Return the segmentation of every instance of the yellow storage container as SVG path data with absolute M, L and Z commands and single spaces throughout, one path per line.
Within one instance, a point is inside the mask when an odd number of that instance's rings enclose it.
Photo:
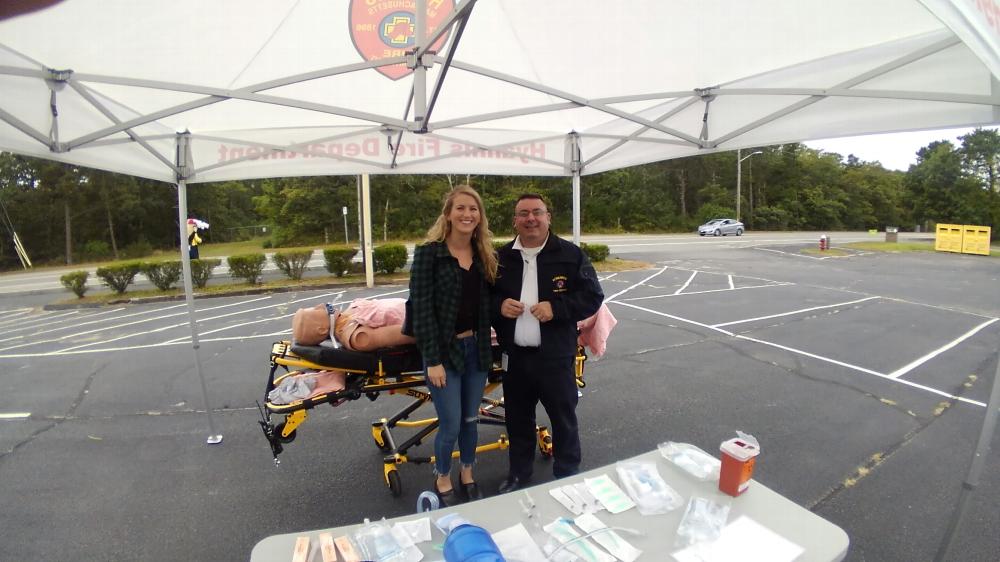
M 963 252 L 963 225 L 938 224 L 936 229 L 935 246 L 935 250 L 939 251 L 956 252 Z
M 990 244 L 991 228 L 984 226 L 964 225 L 962 237 L 962 253 L 985 255 L 990 255 Z

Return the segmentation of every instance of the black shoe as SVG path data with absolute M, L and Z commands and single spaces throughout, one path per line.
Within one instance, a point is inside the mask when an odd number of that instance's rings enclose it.
M 503 494 L 516 491 L 526 486 L 528 480 L 527 478 L 523 479 L 515 476 L 508 476 L 506 480 L 499 487 L 498 493 Z
M 436 475 L 432 484 L 432 489 L 437 497 L 438 499 L 440 509 L 441 508 L 457 505 L 454 489 L 443 492 L 439 491 L 437 487 L 437 478 Z
M 470 483 L 460 483 L 459 490 L 459 495 L 466 501 L 472 501 L 482 499 L 483 495 L 476 482 L 472 482 Z

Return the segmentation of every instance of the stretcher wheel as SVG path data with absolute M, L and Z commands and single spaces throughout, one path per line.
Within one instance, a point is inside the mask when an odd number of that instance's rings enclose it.
M 385 452 L 389 452 L 391 449 L 388 438 L 386 430 L 383 426 L 382 428 L 374 429 L 373 432 L 373 437 L 376 444 L 380 451 Z
M 286 436 L 283 435 L 283 431 L 285 426 L 285 422 L 281 422 L 276 426 L 274 431 L 276 439 L 281 443 L 290 443 L 294 441 L 297 435 L 297 430 L 293 430 Z
M 387 484 L 393 497 L 400 497 L 402 494 L 402 486 L 400 477 L 397 470 L 391 470 L 386 473 L 386 478 Z
M 538 428 L 537 435 L 538 444 L 540 453 L 545 457 L 552 457 L 553 453 L 552 436 L 546 427 Z

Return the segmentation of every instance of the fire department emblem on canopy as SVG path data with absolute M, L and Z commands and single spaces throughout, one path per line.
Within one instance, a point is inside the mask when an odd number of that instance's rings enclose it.
M 365 60 L 371 61 L 400 56 L 413 49 L 416 36 L 416 0 L 351 0 L 349 8 L 349 18 L 350 34 L 355 47 Z M 454 8 L 454 0 L 427 0 L 427 15 L 426 19 L 427 37 L 432 35 Z M 413 71 L 401 63 L 376 68 L 379 72 L 393 80 L 397 80 L 409 74 Z M 447 32 L 429 50 L 440 52 L 451 32 Z

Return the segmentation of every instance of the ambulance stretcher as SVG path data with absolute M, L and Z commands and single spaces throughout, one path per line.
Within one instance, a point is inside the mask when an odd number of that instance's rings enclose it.
M 432 401 L 426 385 L 422 359 L 416 347 L 411 345 L 385 348 L 370 352 L 363 352 L 331 347 L 294 345 L 287 340 L 273 343 L 270 355 L 270 367 L 263 405 L 258 403 L 261 419 L 259 423 L 268 442 L 276 465 L 285 445 L 295 440 L 297 432 L 308 417 L 308 411 L 324 404 L 335 406 L 364 397 L 374 401 L 384 394 L 409 396 L 412 401 L 389 418 L 382 418 L 372 423 L 371 432 L 375 444 L 383 454 L 383 478 L 394 497 L 402 495 L 402 485 L 397 466 L 408 463 L 434 463 L 434 456 L 409 455 L 409 450 L 429 437 L 438 427 L 437 417 L 409 421 L 409 417 L 422 406 Z M 272 402 L 266 397 L 286 378 L 329 370 L 341 371 L 346 374 L 343 389 L 282 403 Z M 503 400 L 489 397 L 501 386 L 503 371 L 500 365 L 499 346 L 493 346 L 494 361 L 487 382 L 479 414 L 479 424 L 504 426 Z M 552 440 L 548 427 L 536 427 L 539 451 L 546 457 L 552 456 Z M 587 357 L 583 347 L 578 347 L 575 368 L 577 385 L 584 388 L 583 369 Z M 478 445 L 477 452 L 507 449 L 508 443 L 506 435 L 502 433 L 495 441 Z M 416 433 L 398 443 L 392 431 L 396 428 L 420 428 Z

